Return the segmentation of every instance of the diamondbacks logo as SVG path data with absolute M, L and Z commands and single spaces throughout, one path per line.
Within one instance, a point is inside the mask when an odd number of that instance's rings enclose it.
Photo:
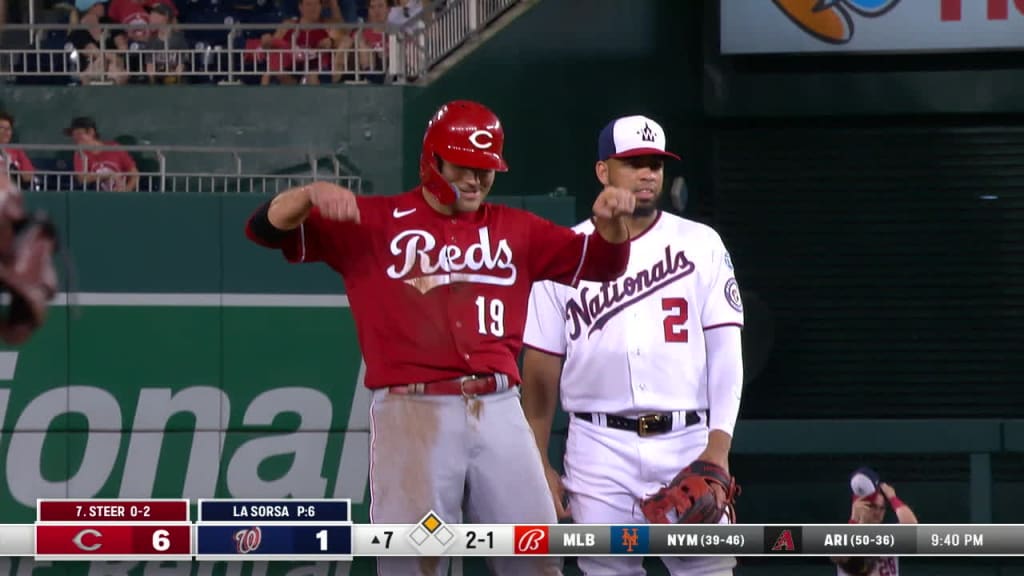
M 254 527 L 235 532 L 234 537 L 236 551 L 241 554 L 247 554 L 258 549 L 262 540 L 262 533 L 260 527 Z
M 580 290 L 577 298 L 571 299 L 566 304 L 566 320 L 571 324 L 569 338 L 576 341 L 583 335 L 584 326 L 588 327 L 587 333 L 588 337 L 594 332 L 602 329 L 608 321 L 624 310 L 679 279 L 692 274 L 695 270 L 695 264 L 688 260 L 683 251 L 673 253 L 671 246 L 666 245 L 664 251 L 664 258 L 646 270 L 642 270 L 631 276 L 625 276 L 612 283 L 604 283 L 599 290 L 592 293 L 589 285 Z
M 515 544 L 514 554 L 547 554 L 549 550 L 549 534 L 547 526 L 516 526 L 514 530 Z
M 799 553 L 802 548 L 802 533 L 797 529 L 787 527 L 771 526 L 766 526 L 764 536 L 766 543 L 769 543 L 769 551 L 773 553 Z
M 795 545 L 793 539 L 791 530 L 784 530 L 778 537 L 772 546 L 771 551 L 784 551 L 791 552 L 795 551 Z
M 899 0 L 773 0 L 776 6 L 793 22 L 808 34 L 824 42 L 837 45 L 848 43 L 854 36 L 854 20 L 851 12 L 865 18 L 877 18 L 889 11 L 901 1 Z
M 512 250 L 507 239 L 502 239 L 493 247 L 486 226 L 478 229 L 478 242 L 464 248 L 452 245 L 437 246 L 437 242 L 433 235 L 423 230 L 406 230 L 394 237 L 389 245 L 392 255 L 401 257 L 400 265 L 390 265 L 385 272 L 389 278 L 403 281 L 424 294 L 433 288 L 461 282 L 508 286 L 515 285 L 518 270 L 513 262 Z

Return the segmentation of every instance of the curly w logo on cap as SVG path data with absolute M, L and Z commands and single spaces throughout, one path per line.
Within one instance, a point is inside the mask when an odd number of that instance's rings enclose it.
M 879 17 L 893 8 L 901 0 L 773 0 L 776 5 L 796 24 L 807 33 L 822 41 L 834 44 L 844 44 L 850 41 L 854 34 L 854 22 L 851 11 L 867 18 Z

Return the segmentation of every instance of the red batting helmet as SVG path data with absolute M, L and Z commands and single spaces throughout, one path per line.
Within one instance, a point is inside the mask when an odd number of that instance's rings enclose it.
M 458 190 L 440 174 L 437 157 L 449 163 L 466 167 L 504 172 L 509 168 L 502 157 L 504 134 L 500 121 L 494 113 L 482 104 L 465 100 L 460 100 L 447 103 L 441 107 L 428 124 L 424 139 L 420 163 L 421 184 L 444 204 L 453 204 L 458 197 Z

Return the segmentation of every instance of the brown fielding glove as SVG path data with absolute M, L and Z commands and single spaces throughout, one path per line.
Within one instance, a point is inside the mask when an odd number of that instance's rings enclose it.
M 876 567 L 878 561 L 878 557 L 847 557 L 838 559 L 835 562 L 840 569 L 846 574 L 850 576 L 866 576 L 872 573 Z
M 21 191 L 10 185 L 6 191 L 0 191 L 0 292 L 6 292 L 10 300 L 0 316 L 0 339 L 10 345 L 17 345 L 26 341 L 45 322 L 48 306 L 57 289 L 57 275 L 53 260 L 57 245 L 56 230 L 46 216 L 41 213 L 26 218 L 23 207 Z
M 734 501 L 740 490 L 733 477 L 723 468 L 709 462 L 697 460 L 679 472 L 672 482 L 641 502 L 641 511 L 651 524 L 716 524 L 720 522 L 724 514 L 728 514 L 731 523 L 735 523 Z

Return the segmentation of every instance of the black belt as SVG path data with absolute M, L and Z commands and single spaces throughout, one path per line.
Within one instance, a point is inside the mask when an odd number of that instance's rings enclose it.
M 634 432 L 641 436 L 648 436 L 667 433 L 673 429 L 674 415 L 671 411 L 666 413 L 655 413 L 642 415 L 637 418 L 632 418 L 608 414 L 604 416 L 606 427 Z M 702 411 L 685 411 L 685 428 L 700 423 Z M 592 413 L 574 413 L 574 416 L 583 420 L 594 423 L 596 419 Z

